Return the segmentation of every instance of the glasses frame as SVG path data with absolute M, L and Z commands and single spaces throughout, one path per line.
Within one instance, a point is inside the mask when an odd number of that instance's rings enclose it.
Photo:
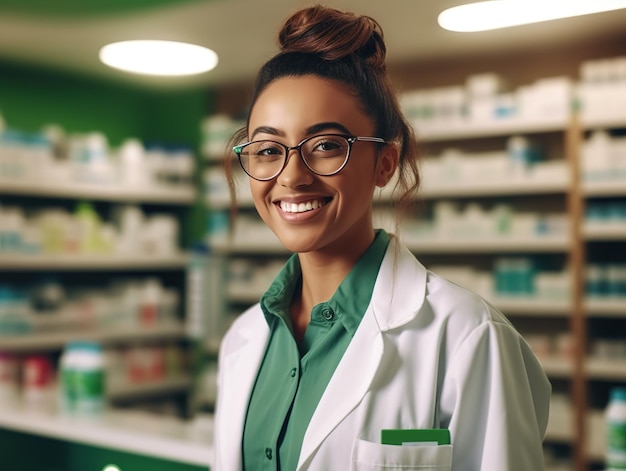
M 316 175 L 321 176 L 330 176 L 335 175 L 345 168 L 351 154 L 352 146 L 356 141 L 373 142 L 381 144 L 387 144 L 387 141 L 379 137 L 357 136 L 353 136 L 349 135 L 328 133 L 307 137 L 295 146 L 288 146 L 280 142 L 269 139 L 264 139 L 246 142 L 233 147 L 233 151 L 237 156 L 241 167 L 248 176 L 258 181 L 269 181 L 279 176 L 286 166 L 289 160 L 289 155 L 292 150 L 297 150 L 300 158 L 308 169 L 310 171 Z M 323 136 L 341 137 L 345 138 L 348 143 L 348 150 L 343 163 L 337 170 L 330 173 L 322 173 L 318 172 L 312 168 L 302 154 L 302 147 L 306 142 Z M 247 171 L 243 164 L 241 154 L 244 148 L 256 142 L 270 142 L 278 145 L 285 149 L 285 155 L 283 164 L 280 168 L 273 176 L 265 178 L 259 178 L 252 175 Z

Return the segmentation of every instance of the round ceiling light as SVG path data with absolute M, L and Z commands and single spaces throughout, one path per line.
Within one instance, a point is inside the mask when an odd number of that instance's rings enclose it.
M 108 66 L 133 73 L 164 76 L 178 76 L 200 74 L 211 70 L 216 67 L 218 60 L 217 54 L 210 49 L 198 45 L 181 42 L 158 40 L 128 40 L 109 44 L 101 48 L 99 55 L 101 61 Z
M 573 17 L 622 9 L 626 8 L 626 0 L 490 0 L 476 2 L 455 6 L 443 11 L 438 17 L 438 24 L 446 30 L 458 32 L 477 32 Z

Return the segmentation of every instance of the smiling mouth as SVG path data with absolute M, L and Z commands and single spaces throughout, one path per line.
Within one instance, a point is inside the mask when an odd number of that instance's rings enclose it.
M 283 201 L 280 201 L 279 205 L 282 211 L 289 213 L 301 213 L 310 211 L 321 208 L 327 204 L 331 199 L 316 199 L 305 202 L 299 203 L 291 203 Z

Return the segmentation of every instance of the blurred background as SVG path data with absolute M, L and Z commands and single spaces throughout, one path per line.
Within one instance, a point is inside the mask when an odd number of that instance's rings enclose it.
M 256 69 L 277 51 L 276 34 L 283 19 L 305 2 L 293 0 L 180 0 L 90 1 L 0 0 L 0 453 L 5 470 L 110 470 L 204 470 L 210 465 L 217 351 L 221 336 L 234 317 L 259 299 L 288 256 L 254 211 L 245 179 L 238 175 L 237 213 L 233 215 L 222 167 L 228 138 L 244 123 Z M 508 316 L 540 357 L 553 385 L 551 418 L 544 446 L 548 470 L 603 470 L 606 452 L 606 410 L 611 396 L 626 380 L 626 10 L 473 33 L 448 32 L 437 24 L 438 13 L 461 2 L 327 0 L 326 5 L 372 16 L 382 25 L 388 48 L 388 64 L 405 114 L 415 128 L 422 147 L 422 183 L 414 213 L 402 224 L 400 236 L 427 267 L 486 297 Z M 214 70 L 188 76 L 148 76 L 108 67 L 99 60 L 99 50 L 109 42 L 154 39 L 194 43 L 214 50 L 219 60 Z M 392 191 L 377 193 L 375 208 L 376 225 L 394 230 Z

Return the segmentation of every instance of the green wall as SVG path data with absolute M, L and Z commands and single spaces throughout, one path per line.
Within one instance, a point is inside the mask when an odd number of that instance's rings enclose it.
M 147 89 L 134 85 L 121 84 L 7 63 L 0 63 L 0 111 L 9 127 L 27 131 L 38 131 L 44 124 L 58 123 L 69 133 L 79 133 L 97 130 L 104 132 L 113 146 L 117 146 L 127 137 L 137 137 L 143 140 L 168 141 L 190 145 L 197 149 L 200 137 L 200 120 L 207 114 L 210 107 L 210 93 L 202 88 L 180 89 Z

